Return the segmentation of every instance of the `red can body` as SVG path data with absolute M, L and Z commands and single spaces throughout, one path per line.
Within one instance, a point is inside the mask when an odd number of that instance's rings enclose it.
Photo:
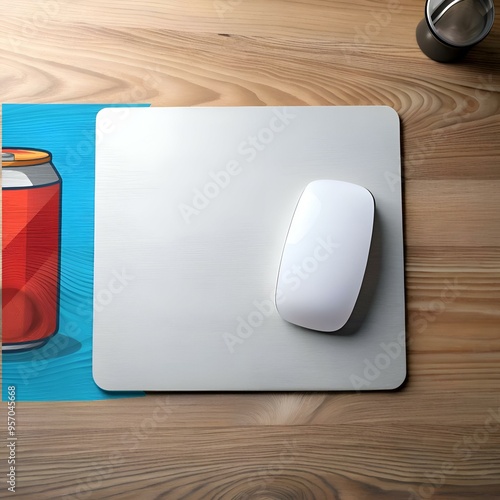
M 2 148 L 2 347 L 2 351 L 16 351 L 39 347 L 57 332 L 59 312 L 61 206 L 61 178 L 52 163 L 50 153 L 42 150 L 11 148 Z

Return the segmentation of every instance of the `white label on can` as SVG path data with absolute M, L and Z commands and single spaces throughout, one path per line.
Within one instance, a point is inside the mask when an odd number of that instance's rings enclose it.
M 26 187 L 33 186 L 33 184 L 25 173 L 21 172 L 17 172 L 12 170 L 4 170 L 2 173 L 2 188 L 9 188 Z

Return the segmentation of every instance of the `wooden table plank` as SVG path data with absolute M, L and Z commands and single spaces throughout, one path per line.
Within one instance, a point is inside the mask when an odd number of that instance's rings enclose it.
M 423 0 L 398 1 L 252 0 L 129 1 L 7 0 L 0 5 L 2 24 L 0 35 L 0 94 L 3 102 L 150 102 L 153 106 L 241 105 L 391 105 L 401 116 L 404 190 L 409 377 L 401 391 L 380 393 L 244 394 L 151 394 L 145 398 L 87 403 L 20 403 L 18 498 L 178 498 L 246 498 L 437 499 L 500 498 L 500 376 L 500 29 L 497 23 L 489 37 L 458 65 L 441 65 L 427 59 L 416 46 L 414 31 L 425 10 Z

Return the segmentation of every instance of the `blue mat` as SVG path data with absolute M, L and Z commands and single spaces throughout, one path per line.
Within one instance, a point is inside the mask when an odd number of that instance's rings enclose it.
M 3 353 L 2 401 L 7 401 L 7 386 L 16 386 L 16 401 L 81 401 L 140 396 L 144 393 L 111 393 L 99 389 L 92 379 L 92 317 L 93 295 L 94 194 L 95 141 L 101 139 L 100 135 L 110 131 L 95 131 L 96 114 L 104 107 L 125 107 L 129 105 L 91 105 L 81 104 L 55 105 L 8 104 L 2 106 L 2 140 L 4 147 L 38 148 L 50 151 L 53 156 L 53 163 L 61 176 L 63 184 L 61 244 L 61 268 L 59 330 L 43 347 L 29 351 L 14 353 Z M 125 108 L 123 112 L 124 120 L 127 113 Z

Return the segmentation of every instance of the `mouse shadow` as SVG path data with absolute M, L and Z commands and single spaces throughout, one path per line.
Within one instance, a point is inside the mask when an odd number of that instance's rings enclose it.
M 381 272 L 381 268 L 383 239 L 383 234 L 381 222 L 375 210 L 374 224 L 371 244 L 364 277 L 360 291 L 356 303 L 349 319 L 345 325 L 339 330 L 332 332 L 313 332 L 321 335 L 350 336 L 357 333 L 363 324 L 373 304 L 375 295 L 379 284 L 379 277 Z M 299 326 L 294 325 L 297 329 L 311 331 Z
M 373 304 L 375 295 L 379 284 L 379 278 L 381 271 L 382 251 L 383 235 L 381 221 L 376 212 L 375 212 L 373 233 L 365 274 L 359 294 L 351 316 L 344 327 L 337 331 L 329 334 L 349 336 L 355 334 L 362 326 Z

